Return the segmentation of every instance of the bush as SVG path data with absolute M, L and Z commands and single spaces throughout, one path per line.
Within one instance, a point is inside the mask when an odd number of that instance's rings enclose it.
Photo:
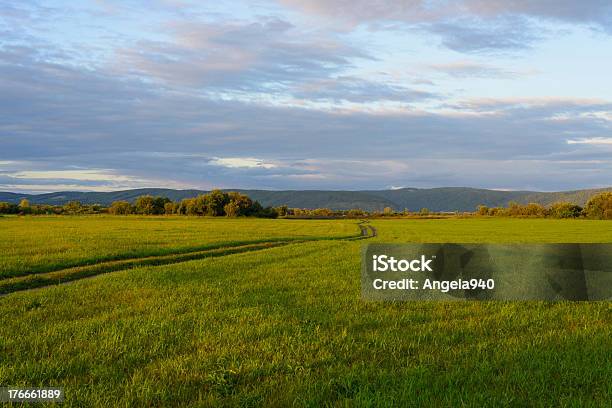
M 289 210 L 287 205 L 282 205 L 284 206 L 276 207 L 275 209 L 278 215 L 278 216 L 283 217 L 289 215 Z
M 134 207 L 136 213 L 144 215 L 158 215 L 165 214 L 165 204 L 171 202 L 168 198 L 164 197 L 154 197 L 149 195 L 137 197 Z
M 254 214 L 256 217 L 263 218 L 277 218 L 278 214 L 274 208 L 270 207 L 266 207 Z
M 240 209 L 237 203 L 233 201 L 224 206 L 224 211 L 226 216 L 229 217 L 236 217 L 239 215 Z
M 16 214 L 19 212 L 19 208 L 17 205 L 6 202 L 0 202 L 0 214 Z
M 546 208 L 541 205 L 537 203 L 530 203 L 525 206 L 521 207 L 521 215 L 525 216 L 534 217 L 544 217 L 548 214 Z
M 576 218 L 581 216 L 583 211 L 582 207 L 568 202 L 559 202 L 551 205 L 549 211 L 549 215 L 554 218 Z
M 605 192 L 596 195 L 592 197 L 587 203 L 584 210 L 585 214 L 588 218 L 595 219 L 612 219 L 612 192 Z
M 353 218 L 358 218 L 362 217 L 367 216 L 367 213 L 364 211 L 360 209 L 350 209 L 346 214 L 348 217 Z
M 228 194 L 224 193 L 220 190 L 216 189 L 217 190 L 210 191 L 212 192 L 203 196 L 206 198 L 206 214 L 210 216 L 224 216 L 224 206 L 230 202 Z
M 114 201 L 108 209 L 109 214 L 118 215 L 126 215 L 131 214 L 135 211 L 134 210 L 132 206 L 129 202 L 125 201 Z
M 71 201 L 69 202 L 63 206 L 63 209 L 64 213 L 73 215 L 82 213 L 84 210 L 82 204 L 78 201 Z
M 175 207 L 176 207 L 175 203 L 171 202 L 166 202 L 164 205 L 165 213 L 166 215 L 170 215 L 175 213 Z
M 32 212 L 32 209 L 29 200 L 25 199 L 23 199 L 20 201 L 19 208 L 20 212 L 24 214 L 28 214 Z

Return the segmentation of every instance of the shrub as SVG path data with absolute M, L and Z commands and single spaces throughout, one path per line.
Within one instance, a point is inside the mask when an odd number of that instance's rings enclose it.
M 6 202 L 0 202 L 0 214 L 16 214 L 19 212 L 19 208 L 17 205 Z
M 587 203 L 584 210 L 585 214 L 588 218 L 597 219 L 612 219 L 612 192 L 605 192 L 596 195 L 591 198 Z
M 70 214 L 72 215 L 81 213 L 85 210 L 79 201 L 71 201 L 69 202 L 63 206 L 63 209 L 66 214 Z
M 525 216 L 536 217 L 544 217 L 548 214 L 546 208 L 541 205 L 537 203 L 530 203 L 525 206 L 521 207 L 521 215 Z
M 134 210 L 132 206 L 129 202 L 125 201 L 114 201 L 108 209 L 109 214 L 118 215 L 126 215 L 131 214 L 135 211 Z
M 233 201 L 231 201 L 231 202 L 225 205 L 224 208 L 225 215 L 228 217 L 236 217 L 240 214 L 240 209 L 237 203 Z
M 175 203 L 171 202 L 166 202 L 164 205 L 165 213 L 166 215 L 170 215 L 174 213 L 175 211 L 175 207 L 176 207 Z
M 582 207 L 572 203 L 566 202 L 559 202 L 551 205 L 549 212 L 549 216 L 556 218 L 576 218 L 581 216 L 583 211 Z

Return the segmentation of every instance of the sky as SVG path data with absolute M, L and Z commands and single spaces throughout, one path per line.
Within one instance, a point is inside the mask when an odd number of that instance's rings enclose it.
M 113 0 L 55 1 L 3 0 L 0 4 L 0 191 L 45 192 L 68 190 L 105 191 L 144 187 L 356 190 L 461 186 L 507 190 L 555 191 L 612 186 L 612 3 L 608 0 L 275 0 L 263 1 Z

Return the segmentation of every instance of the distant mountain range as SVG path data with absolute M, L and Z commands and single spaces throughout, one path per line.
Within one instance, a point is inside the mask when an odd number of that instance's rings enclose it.
M 328 208 L 336 210 L 359 208 L 370 211 L 391 207 L 397 210 L 407 209 L 414 211 L 425 208 L 435 211 L 473 211 L 478 205 L 483 204 L 491 207 L 498 206 L 506 206 L 511 200 L 524 204 L 532 202 L 548 205 L 558 201 L 566 201 L 582 205 L 593 195 L 603 191 L 612 191 L 612 188 L 554 192 L 514 191 L 504 191 L 456 187 L 426 189 L 406 188 L 390 190 L 338 191 L 307 190 L 283 191 L 253 190 L 226 190 L 230 191 L 240 191 L 265 206 L 275 206 L 286 205 L 293 208 Z M 32 204 L 45 204 L 62 205 L 70 201 L 79 201 L 85 204 L 96 204 L 108 205 L 114 201 L 123 200 L 133 202 L 138 196 L 145 195 L 164 196 L 176 201 L 208 192 L 200 190 L 181 190 L 153 188 L 106 192 L 60 192 L 41 194 L 29 194 L 0 192 L 0 201 L 15 203 L 26 197 Z

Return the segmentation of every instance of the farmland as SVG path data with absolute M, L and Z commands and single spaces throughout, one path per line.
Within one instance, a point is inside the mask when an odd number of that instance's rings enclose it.
M 210 405 L 247 406 L 391 405 L 488 406 L 607 406 L 612 388 L 611 313 L 609 302 L 535 302 L 375 303 L 360 300 L 360 247 L 368 242 L 612 242 L 612 227 L 608 221 L 523 219 L 372 220 L 378 236 L 363 240 L 351 240 L 359 236 L 358 220 L 292 220 L 93 216 L 89 217 L 0 217 L 0 285 L 5 281 L 118 262 L 199 254 L 193 259 L 174 258 L 165 265 L 129 263 L 116 268 L 95 270 L 88 279 L 75 279 L 67 284 L 24 290 L 15 287 L 0 300 L 0 385 L 64 386 L 68 406 L 206 406 Z

